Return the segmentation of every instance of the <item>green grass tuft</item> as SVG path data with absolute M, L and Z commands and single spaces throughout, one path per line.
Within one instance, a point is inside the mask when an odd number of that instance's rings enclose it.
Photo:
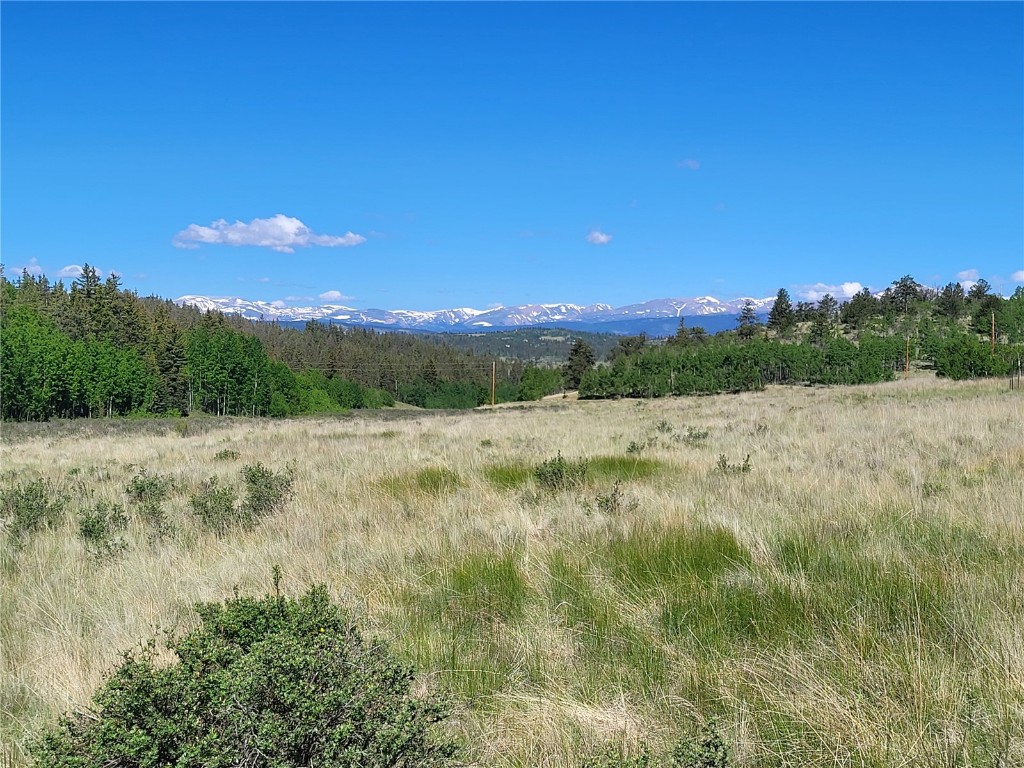
M 439 497 L 453 493 L 463 485 L 461 478 L 455 471 L 445 467 L 426 467 L 415 472 L 385 477 L 380 482 L 380 486 L 389 494 L 397 498 L 420 495 L 425 495 Z
M 420 586 L 406 591 L 399 635 L 416 664 L 436 670 L 447 686 L 473 701 L 539 680 L 539 665 L 536 659 L 525 659 L 508 637 L 509 628 L 522 620 L 527 606 L 537 600 L 521 568 L 522 552 L 516 547 L 500 552 L 475 552 L 447 557 L 439 569 L 427 571 Z
M 457 473 L 450 469 L 443 467 L 430 467 L 418 471 L 415 475 L 415 484 L 420 491 L 432 495 L 446 495 L 455 491 L 463 484 Z
M 750 562 L 750 554 L 737 540 L 733 533 L 721 527 L 668 528 L 638 525 L 627 533 L 615 536 L 609 541 L 605 553 L 606 562 L 617 581 L 631 590 L 659 592 L 694 579 L 707 582 L 728 570 L 747 566 Z
M 500 489 L 513 489 L 521 487 L 529 483 L 534 474 L 534 468 L 521 463 L 508 463 L 491 465 L 484 468 L 483 472 L 485 477 L 491 484 Z
M 634 455 L 618 456 L 613 455 L 593 457 L 589 461 L 588 478 L 597 481 L 609 481 L 607 482 L 642 480 L 654 477 L 667 469 L 665 462 L 650 458 L 644 458 Z

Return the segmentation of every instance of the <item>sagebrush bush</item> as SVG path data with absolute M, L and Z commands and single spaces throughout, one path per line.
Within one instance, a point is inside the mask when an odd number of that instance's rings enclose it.
M 127 543 L 118 535 L 128 527 L 128 517 L 121 507 L 105 501 L 99 501 L 93 507 L 82 510 L 79 514 L 79 536 L 91 554 L 100 559 L 116 556 L 127 548 Z
M 167 519 L 162 505 L 174 487 L 174 479 L 170 476 L 157 473 L 151 474 L 143 467 L 125 488 L 125 494 L 143 520 L 150 528 L 150 540 L 159 540 L 171 535 L 173 528 Z
M 264 517 L 279 511 L 291 497 L 294 478 L 294 466 L 289 466 L 278 473 L 258 463 L 244 466 L 241 472 L 246 488 L 246 497 L 242 505 L 242 513 L 246 523 L 250 525 L 254 524 Z
M 261 463 L 244 466 L 240 472 L 244 481 L 246 496 L 239 505 L 236 491 L 232 488 L 221 484 L 216 477 L 211 477 L 202 484 L 199 491 L 190 497 L 190 504 L 199 521 L 205 528 L 222 533 L 234 527 L 248 529 L 256 525 L 266 516 L 278 512 L 291 497 L 294 479 L 294 467 L 290 466 L 276 473 Z
M 692 445 L 700 444 L 707 440 L 710 434 L 710 430 L 706 428 L 698 428 L 688 425 L 685 437 L 680 436 L 682 441 Z
M 752 468 L 749 453 L 741 464 L 731 464 L 725 454 L 720 454 L 716 466 L 719 471 L 725 474 L 743 474 L 751 472 Z
M 274 594 L 259 599 L 240 597 L 196 606 L 202 626 L 168 644 L 176 663 L 157 663 L 155 646 L 125 654 L 119 667 L 94 696 L 90 711 L 68 716 L 29 746 L 39 768 L 84 768 L 88 766 L 147 768 L 224 768 L 244 765 L 263 768 L 407 766 L 417 768 L 452 765 L 456 747 L 437 725 L 449 714 L 444 703 L 433 697 L 412 694 L 413 670 L 397 661 L 383 644 L 365 639 L 348 614 L 330 600 L 325 586 L 315 586 L 297 600 Z
M 610 515 L 631 514 L 636 512 L 639 507 L 639 503 L 635 498 L 627 497 L 623 491 L 621 481 L 616 481 L 609 492 L 597 495 L 595 499 L 596 508 L 603 514 Z
M 730 768 L 730 757 L 728 747 L 718 730 L 716 722 L 712 721 L 705 725 L 698 735 L 696 741 L 683 738 L 676 742 L 669 754 L 659 758 L 645 743 L 633 754 L 627 754 L 621 748 L 607 747 L 599 753 L 584 760 L 582 768 Z
M 534 476 L 539 486 L 547 491 L 554 492 L 581 487 L 586 481 L 588 469 L 588 461 L 584 459 L 573 461 L 566 460 L 559 451 L 556 457 L 543 461 L 534 471 Z
M 166 499 L 173 485 L 173 480 L 169 475 L 151 474 L 143 467 L 132 479 L 125 489 L 125 493 L 132 502 L 138 505 L 158 505 Z
M 240 517 L 237 505 L 237 493 L 233 488 L 221 485 L 217 477 L 211 477 L 202 483 L 199 491 L 191 496 L 189 500 L 193 511 L 202 526 L 208 529 L 223 532 L 232 527 L 241 523 Z
M 68 496 L 54 488 L 51 484 L 41 478 L 8 488 L 0 492 L 0 519 L 5 521 L 8 534 L 16 543 L 20 543 L 30 534 L 42 529 L 51 527 L 57 523 L 63 515 L 69 500 Z

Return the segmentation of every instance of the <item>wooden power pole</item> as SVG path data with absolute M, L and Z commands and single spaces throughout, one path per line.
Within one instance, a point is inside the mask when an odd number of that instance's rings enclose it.
M 994 356 L 995 344 L 995 321 L 994 312 L 992 312 L 991 317 L 991 352 Z
M 491 393 L 491 404 L 493 407 L 496 403 L 496 361 L 492 361 Z

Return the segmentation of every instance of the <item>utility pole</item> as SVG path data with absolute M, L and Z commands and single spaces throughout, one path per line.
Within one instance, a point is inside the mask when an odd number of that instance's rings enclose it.
M 496 403 L 496 361 L 492 361 L 491 393 L 491 404 L 493 407 Z
M 994 356 L 995 344 L 995 323 L 994 310 L 991 315 L 991 352 Z
M 909 379 L 909 361 L 910 345 L 909 334 L 906 339 L 905 369 L 905 379 Z

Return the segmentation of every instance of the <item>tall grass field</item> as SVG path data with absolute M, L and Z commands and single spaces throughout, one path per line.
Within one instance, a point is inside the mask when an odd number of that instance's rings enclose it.
M 609 746 L 627 759 L 648 744 L 653 754 L 716 723 L 735 766 L 1024 766 L 1024 396 L 997 381 L 955 383 L 915 379 L 855 388 L 777 388 L 739 395 L 642 401 L 555 401 L 463 413 L 294 420 L 171 421 L 138 429 L 123 421 L 81 432 L 54 424 L 24 431 L 5 425 L 0 454 L 0 766 L 30 766 L 26 744 L 65 713 L 82 710 L 128 649 L 196 625 L 195 603 L 269 592 L 274 565 L 282 567 L 282 590 L 296 596 L 318 583 L 418 672 L 417 686 L 448 695 L 455 712 L 446 722 L 471 766 L 579 766 Z

